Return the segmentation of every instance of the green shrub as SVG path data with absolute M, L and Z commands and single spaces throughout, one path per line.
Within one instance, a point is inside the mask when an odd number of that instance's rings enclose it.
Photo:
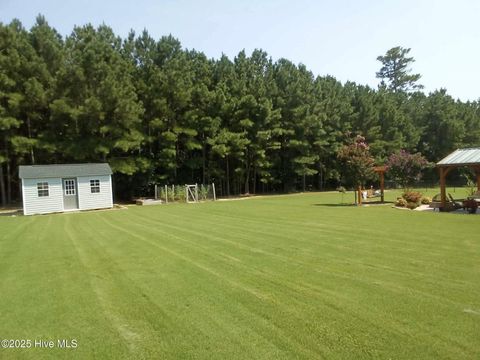
M 175 196 L 174 191 L 172 186 L 168 186 L 167 189 L 168 201 L 175 201 Z
M 412 210 L 418 207 L 419 205 L 419 203 L 417 202 L 407 202 L 407 208 Z
M 208 187 L 203 185 L 200 185 L 199 188 L 198 193 L 199 199 L 200 200 L 206 200 L 208 196 Z
M 466 183 L 467 189 L 467 196 L 474 196 L 477 191 L 477 184 L 469 178 L 467 178 L 467 185 Z
M 419 203 L 423 195 L 419 192 L 412 191 L 408 191 L 403 194 L 402 195 L 403 199 L 410 203 Z
M 395 201 L 395 206 L 400 207 L 406 207 L 408 203 L 407 202 L 406 200 L 402 198 L 398 198 L 396 202 Z
M 185 186 L 176 185 L 175 188 L 175 201 L 185 202 L 186 200 Z
M 421 199 L 421 204 L 423 204 L 427 205 L 431 203 L 432 201 L 432 199 L 430 197 L 424 196 Z

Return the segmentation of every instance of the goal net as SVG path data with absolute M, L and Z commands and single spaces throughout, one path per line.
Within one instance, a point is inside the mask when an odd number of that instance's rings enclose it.
M 195 203 L 201 201 L 207 201 L 211 200 L 216 201 L 215 186 L 213 183 L 205 185 L 204 184 L 198 185 L 199 184 L 190 185 L 185 185 L 185 198 L 187 203 Z
M 196 184 L 194 185 L 185 185 L 185 189 L 186 201 L 188 203 L 194 203 L 198 202 L 198 185 Z
M 213 183 L 211 184 L 192 184 L 155 186 L 155 199 L 161 199 L 164 203 L 175 202 L 181 202 L 194 203 L 206 201 L 216 201 L 215 184 Z

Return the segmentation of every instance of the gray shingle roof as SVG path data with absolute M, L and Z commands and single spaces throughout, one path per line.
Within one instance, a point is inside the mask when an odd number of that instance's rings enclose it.
M 108 163 L 85 163 L 83 164 L 63 164 L 41 165 L 19 166 L 19 178 L 23 179 L 42 178 L 59 178 L 83 176 L 90 176 L 111 175 L 112 171 Z
M 467 148 L 465 149 L 458 149 L 447 156 L 438 162 L 436 166 L 459 165 L 465 165 L 480 164 L 480 148 Z

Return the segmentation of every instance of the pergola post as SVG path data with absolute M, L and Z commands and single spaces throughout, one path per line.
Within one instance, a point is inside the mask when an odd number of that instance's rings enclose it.
M 441 209 L 445 209 L 446 205 L 446 176 L 449 171 L 452 168 L 443 167 L 439 167 L 440 177 L 440 184 L 441 204 Z
M 480 167 L 477 167 L 473 170 L 475 170 L 477 186 L 477 190 L 480 191 Z
M 380 183 L 381 197 L 381 201 L 383 204 L 384 200 L 384 172 L 380 172 Z
M 384 164 L 383 166 L 378 166 L 374 167 L 374 171 L 379 175 L 380 184 L 381 198 L 381 202 L 384 203 L 384 186 L 385 188 L 384 181 L 384 177 L 386 170 L 387 172 L 387 168 Z

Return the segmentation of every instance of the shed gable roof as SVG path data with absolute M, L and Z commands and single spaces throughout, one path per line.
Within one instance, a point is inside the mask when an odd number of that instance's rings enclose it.
M 469 165 L 480 164 L 480 148 L 467 148 L 465 149 L 458 149 L 453 152 L 438 162 L 436 166 L 460 165 Z
M 85 163 L 83 164 L 63 164 L 41 165 L 19 166 L 19 178 L 23 179 L 46 178 L 59 178 L 83 176 L 90 176 L 111 175 L 112 171 L 108 163 Z

